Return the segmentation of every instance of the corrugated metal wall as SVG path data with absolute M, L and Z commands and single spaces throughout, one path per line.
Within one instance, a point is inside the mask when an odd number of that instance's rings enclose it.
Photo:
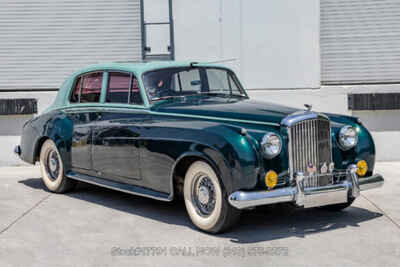
M 321 0 L 320 27 L 321 62 L 321 79 L 324 84 L 381 83 L 389 83 L 400 82 L 400 0 Z
M 94 63 L 110 61 L 129 61 L 141 59 L 141 39 L 140 0 L 62 0 L 1 0 L 0 5 L 0 89 L 35 89 L 58 88 L 67 75 L 85 65 Z

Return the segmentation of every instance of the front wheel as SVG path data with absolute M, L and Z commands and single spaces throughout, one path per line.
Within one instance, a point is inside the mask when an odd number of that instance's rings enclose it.
M 225 190 L 221 185 L 221 183 L 212 167 L 204 161 L 195 161 L 189 168 L 185 176 L 184 185 L 184 197 L 186 209 L 191 220 L 195 226 L 204 231 L 211 233 L 219 233 L 225 231 L 235 223 L 237 222 L 240 216 L 240 211 L 232 207 L 228 202 Z
M 58 150 L 55 144 L 52 140 L 48 139 L 43 144 L 41 148 L 40 155 L 40 163 L 42 175 L 42 179 L 47 188 L 52 192 L 63 193 L 73 189 L 76 185 L 77 182 L 68 178 L 64 174 L 64 167 L 62 159 Z

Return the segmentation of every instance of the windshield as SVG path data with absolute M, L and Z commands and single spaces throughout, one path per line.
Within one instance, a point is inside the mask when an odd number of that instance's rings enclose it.
M 152 101 L 163 99 L 179 97 L 184 97 L 190 95 L 204 94 L 215 95 L 226 97 L 247 97 L 244 90 L 240 86 L 239 82 L 233 73 L 227 69 L 211 67 L 183 67 L 181 68 L 169 68 L 148 72 L 143 75 L 143 80 L 146 91 Z

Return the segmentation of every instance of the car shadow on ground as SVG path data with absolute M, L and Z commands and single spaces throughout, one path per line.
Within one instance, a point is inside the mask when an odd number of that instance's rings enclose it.
M 382 214 L 354 206 L 348 208 L 341 212 L 333 212 L 318 208 L 306 209 L 297 208 L 290 204 L 279 204 L 261 207 L 248 211 L 244 211 L 240 220 L 234 228 L 228 232 L 216 236 L 230 239 L 231 242 L 240 244 L 261 242 L 291 237 L 303 238 L 309 235 L 347 227 L 359 227 L 360 223 L 374 219 L 382 216 Z M 140 197 L 85 183 L 79 183 L 77 187 L 73 192 L 65 194 L 66 196 L 86 201 L 124 212 L 152 219 L 163 223 L 181 225 L 197 230 L 191 223 L 187 216 L 183 201 L 164 202 L 142 197 Z M 40 178 L 29 178 L 18 182 L 35 189 L 47 191 Z

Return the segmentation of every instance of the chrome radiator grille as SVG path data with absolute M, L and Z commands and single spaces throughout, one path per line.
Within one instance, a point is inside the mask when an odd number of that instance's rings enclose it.
M 332 162 L 330 121 L 328 119 L 320 118 L 310 119 L 298 122 L 288 128 L 289 140 L 289 164 L 290 174 L 292 177 L 298 172 L 302 172 L 307 176 L 311 176 L 304 180 L 304 187 L 310 187 L 323 186 L 332 183 L 332 176 L 329 172 L 329 164 Z M 326 169 L 321 172 L 321 168 Z

